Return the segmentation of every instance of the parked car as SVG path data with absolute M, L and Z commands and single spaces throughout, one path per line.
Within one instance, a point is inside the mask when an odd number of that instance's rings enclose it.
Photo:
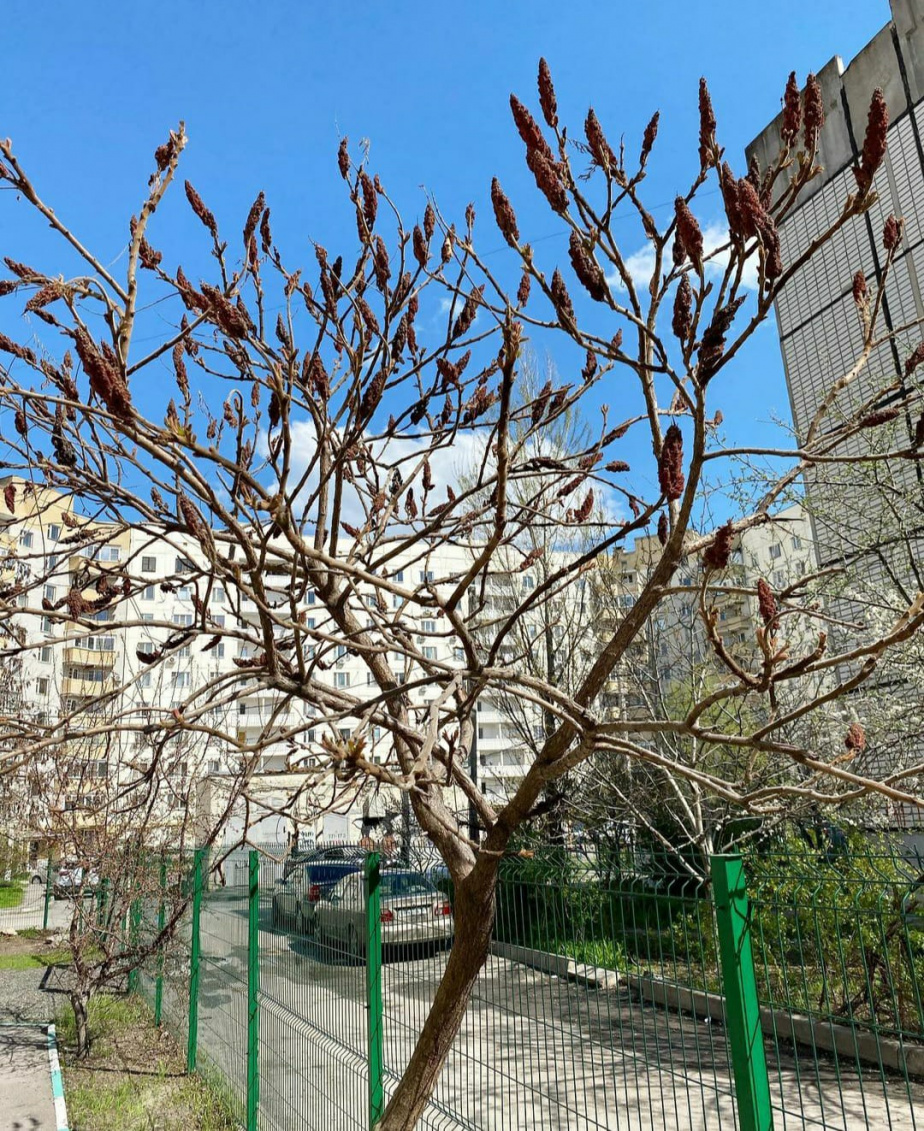
M 317 903 L 341 880 L 362 870 L 363 856 L 357 853 L 352 859 L 339 857 L 333 859 L 312 857 L 296 866 L 275 883 L 272 901 L 272 922 L 274 926 L 287 922 L 293 923 L 297 933 L 313 933 L 315 928 Z
M 383 947 L 417 944 L 447 944 L 453 934 L 452 908 L 447 898 L 423 872 L 403 869 L 382 870 L 380 882 L 380 918 Z M 343 878 L 315 905 L 317 941 L 322 944 L 344 944 L 352 957 L 360 960 L 366 953 L 366 909 L 362 874 L 354 874 Z
M 79 864 L 65 863 L 59 867 L 54 879 L 53 894 L 55 899 L 73 898 L 81 894 L 89 894 L 96 891 L 99 886 L 99 878 L 97 873 Z

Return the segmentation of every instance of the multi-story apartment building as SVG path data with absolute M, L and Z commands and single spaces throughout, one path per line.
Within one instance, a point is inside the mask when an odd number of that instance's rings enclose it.
M 8 601 L 8 629 L 30 645 L 8 690 L 12 708 L 44 721 L 74 715 L 83 726 L 89 721 L 120 717 L 117 741 L 100 732 L 91 741 L 77 742 L 58 790 L 63 808 L 90 811 L 131 776 L 151 768 L 150 723 L 171 711 L 187 712 L 193 692 L 214 688 L 202 735 L 174 745 L 160 770 L 167 782 L 163 822 L 166 833 L 194 807 L 203 822 L 221 810 L 245 758 L 253 757 L 249 796 L 252 836 L 277 843 L 288 839 L 296 825 L 327 838 L 357 835 L 363 828 L 400 823 L 401 796 L 387 788 L 344 802 L 324 814 L 329 792 L 324 784 L 313 787 L 312 771 L 324 761 L 319 748 L 324 736 L 350 739 L 355 719 L 316 720 L 310 706 L 263 689 L 223 697 L 222 680 L 233 673 L 240 684 L 240 662 L 252 655 L 257 606 L 210 580 L 201 545 L 182 534 L 90 522 L 76 514 L 69 498 L 30 494 L 19 481 L 14 486 L 14 511 L 0 505 L 0 534 L 8 548 L 6 571 L 27 574 L 32 583 Z M 654 538 L 639 538 L 633 547 L 608 559 L 520 624 L 500 653 L 499 661 L 521 665 L 565 688 L 576 687 L 595 655 L 600 632 L 633 605 L 661 548 Z M 678 592 L 663 623 L 612 682 L 603 700 L 605 709 L 620 713 L 645 709 L 644 684 L 651 673 L 660 680 L 677 679 L 705 654 L 695 615 L 697 577 L 692 564 L 676 579 Z M 474 773 L 485 796 L 498 801 L 523 776 L 551 722 L 516 695 L 497 692 L 478 701 Z M 789 508 L 776 525 L 745 532 L 737 549 L 743 586 L 762 575 L 780 589 L 807 560 L 808 528 L 800 508 Z M 321 678 L 362 701 L 378 693 L 364 663 L 330 627 L 321 603 L 307 590 L 299 614 L 327 658 Z M 485 631 L 542 580 L 537 570 L 556 566 L 554 560 L 523 570 L 499 572 L 480 599 Z M 400 585 L 457 576 L 471 563 L 468 551 L 441 546 L 423 562 L 393 562 L 391 576 Z M 725 638 L 749 648 L 754 642 L 754 600 L 740 593 L 715 597 Z M 423 657 L 452 664 L 463 660 L 452 637 L 435 617 L 421 616 L 408 626 Z M 75 626 L 63 601 L 75 590 L 97 595 L 102 577 L 112 587 L 129 586 L 130 596 L 111 607 L 83 613 L 94 628 Z M 144 660 L 191 625 L 203 603 L 219 636 L 206 651 L 200 638 L 173 648 L 161 662 L 149 665 Z M 371 760 L 384 764 L 390 757 L 389 735 L 374 727 L 367 735 Z M 404 654 L 390 656 L 397 683 L 412 682 L 413 665 Z M 266 579 L 268 600 L 288 600 L 288 583 L 282 575 Z M 424 706 L 434 689 L 425 686 L 410 689 L 412 700 Z M 240 831 L 240 805 L 229 823 L 229 837 Z M 219 741 L 205 733 L 209 724 L 230 741 Z M 466 818 L 467 804 L 458 798 L 459 820 Z M 286 741 L 297 730 L 300 742 Z

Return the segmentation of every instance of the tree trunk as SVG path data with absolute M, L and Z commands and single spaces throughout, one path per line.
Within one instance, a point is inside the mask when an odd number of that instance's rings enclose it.
M 375 1131 L 413 1131 L 435 1086 L 453 1042 L 461 1026 L 475 981 L 488 955 L 495 913 L 494 900 L 498 863 L 484 861 L 457 887 L 455 901 L 455 938 L 445 970 L 423 1029 L 404 1073 Z
M 90 1049 L 90 1038 L 88 1024 L 88 1006 L 89 994 L 82 990 L 73 990 L 69 996 L 75 1019 L 76 1045 L 76 1058 L 82 1059 L 88 1056 Z

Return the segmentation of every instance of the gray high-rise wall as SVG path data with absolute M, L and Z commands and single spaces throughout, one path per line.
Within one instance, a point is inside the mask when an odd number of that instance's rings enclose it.
M 886 288 L 882 328 L 894 332 L 894 339 L 876 352 L 866 371 L 839 403 L 845 412 L 866 401 L 875 390 L 894 380 L 900 389 L 880 403 L 901 397 L 904 383 L 903 361 L 922 337 L 921 327 L 911 325 L 924 317 L 924 0 L 892 0 L 892 19 L 847 66 L 836 56 L 817 72 L 827 113 L 818 158 L 825 172 L 808 185 L 797 208 L 780 227 L 783 264 L 789 264 L 840 215 L 847 195 L 857 190 L 852 169 L 862 148 L 871 93 L 881 86 L 889 106 L 890 122 L 888 155 L 873 184 L 879 198 L 865 217 L 849 222 L 796 277 L 776 304 L 778 328 L 796 432 L 803 439 L 817 407 L 835 379 L 852 367 L 861 349 L 862 333 L 852 297 L 853 274 L 861 268 L 872 285 L 880 276 L 883 262 L 882 229 L 889 213 L 905 218 L 904 240 Z M 816 476 L 807 486 L 815 491 L 816 535 L 822 560 L 851 556 L 860 549 L 856 533 L 857 499 L 846 498 L 835 477 Z M 765 168 L 779 150 L 781 114 L 749 146 L 746 153 Z M 899 472 L 903 489 L 921 490 L 918 467 L 909 463 Z M 859 455 L 865 451 L 867 437 L 861 434 L 840 450 Z M 878 512 L 863 517 L 876 522 Z

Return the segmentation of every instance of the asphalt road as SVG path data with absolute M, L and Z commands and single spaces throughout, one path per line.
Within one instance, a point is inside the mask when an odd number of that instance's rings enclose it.
M 726 1035 L 724 1027 L 641 1004 L 625 986 L 593 989 L 493 956 L 480 977 L 465 1021 L 422 1127 L 453 1129 L 580 1131 L 676 1128 L 685 1131 L 713 1131 L 735 1127 Z M 310 1131 L 343 1131 L 367 1127 L 365 967 L 288 929 L 271 927 L 268 892 L 261 906 L 259 998 L 261 1105 L 269 1127 Z M 868 1073 L 860 1078 L 850 1064 L 816 1063 L 804 1053 L 800 1062 L 785 1058 L 771 1066 L 771 1085 L 779 1126 L 853 1130 L 864 1127 L 908 1131 L 923 1125 L 924 1088 Z M 245 894 L 227 891 L 206 901 L 203 909 L 199 1044 L 243 1099 L 246 1079 L 247 986 L 246 979 L 247 912 Z M 441 974 L 446 955 L 417 951 L 386 960 L 383 977 L 386 1089 L 391 1087 L 410 1055 Z

